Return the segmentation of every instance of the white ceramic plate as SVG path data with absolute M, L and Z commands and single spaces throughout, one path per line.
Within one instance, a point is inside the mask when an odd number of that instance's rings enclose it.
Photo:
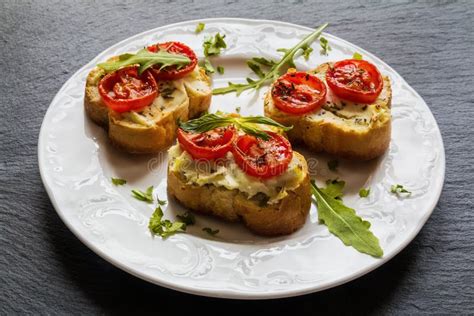
M 208 217 L 197 216 L 197 225 L 189 228 L 188 232 L 163 240 L 151 236 L 146 226 L 154 207 L 131 198 L 130 190 L 155 185 L 155 193 L 166 199 L 166 155 L 138 156 L 123 154 L 109 145 L 105 132 L 86 118 L 83 109 L 83 93 L 86 75 L 97 63 L 120 53 L 136 51 L 148 44 L 160 41 L 177 40 L 186 43 L 202 56 L 202 43 L 205 36 L 219 32 L 226 35 L 228 48 L 212 62 L 225 67 L 225 75 L 214 75 L 214 87 L 224 86 L 227 81 L 242 82 L 251 74 L 245 63 L 250 57 L 259 56 L 278 59 L 277 48 L 292 46 L 312 30 L 302 26 L 272 21 L 221 18 L 205 20 L 206 30 L 197 36 L 194 32 L 198 20 L 160 27 L 129 38 L 107 49 L 73 75 L 64 85 L 53 100 L 44 119 L 39 138 L 39 163 L 42 179 L 53 204 L 62 220 L 81 241 L 106 260 L 126 271 L 145 280 L 176 290 L 207 296 L 248 299 L 288 297 L 326 289 L 354 279 L 382 265 L 404 248 L 416 235 L 430 215 L 438 200 L 444 179 L 445 157 L 441 135 L 434 118 L 424 101 L 392 68 L 370 53 L 330 34 L 324 34 L 333 49 L 327 57 L 319 55 L 319 42 L 313 43 L 314 51 L 309 60 L 297 59 L 298 69 L 310 69 L 323 62 L 351 57 L 356 51 L 378 66 L 381 72 L 391 78 L 393 89 L 393 132 L 389 151 L 380 159 L 366 163 L 342 162 L 337 173 L 328 171 L 326 163 L 328 156 L 313 155 L 299 148 L 311 161 L 310 166 L 318 181 L 337 177 L 346 181 L 345 203 L 356 209 L 358 214 L 372 223 L 372 230 L 379 239 L 385 254 L 382 259 L 376 259 L 345 246 L 322 225 L 318 224 L 317 211 L 313 205 L 304 227 L 292 235 L 276 238 L 263 238 L 252 235 L 242 225 L 225 223 Z M 244 115 L 262 114 L 264 88 L 257 92 L 244 92 L 239 98 L 234 94 L 213 97 L 211 111 L 220 110 L 233 112 L 238 105 Z M 391 184 L 403 184 L 414 193 L 408 198 L 398 198 L 389 192 Z M 170 200 L 165 210 L 166 217 L 173 219 L 185 210 Z M 206 226 L 220 229 L 217 239 L 207 236 L 201 229 Z M 111 176 L 128 179 L 127 185 L 115 188 L 110 181 Z M 371 187 L 371 193 L 368 199 L 358 198 L 358 190 L 363 187 Z

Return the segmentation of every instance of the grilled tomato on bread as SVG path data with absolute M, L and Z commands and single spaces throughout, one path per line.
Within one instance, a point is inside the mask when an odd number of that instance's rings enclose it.
M 308 72 L 292 72 L 285 74 L 275 81 L 265 98 L 264 107 L 265 115 L 284 125 L 292 125 L 293 129 L 288 132 L 289 139 L 293 142 L 302 143 L 314 151 L 319 152 L 323 151 L 338 157 L 356 160 L 367 160 L 375 158 L 383 154 L 389 146 L 391 131 L 391 102 L 392 92 L 389 78 L 382 76 L 376 66 L 367 61 L 361 60 L 349 59 L 331 63 L 326 63 Z M 296 74 L 296 80 L 290 81 L 292 74 Z
M 194 211 L 219 217 L 229 221 L 241 221 L 253 232 L 263 235 L 279 235 L 288 234 L 300 228 L 304 223 L 311 204 L 310 186 L 307 165 L 303 156 L 293 151 L 291 145 L 285 137 L 280 134 L 279 124 L 264 117 L 232 117 L 221 115 L 207 114 L 200 118 L 186 122 L 178 132 L 178 143 L 169 149 L 168 180 L 168 193 L 186 207 Z
M 210 85 L 210 78 L 206 75 L 204 70 L 197 65 L 197 58 L 192 49 L 182 43 L 176 42 L 167 42 L 152 45 L 133 54 L 125 54 L 111 58 L 107 62 L 101 63 L 90 72 L 86 82 L 84 106 L 87 114 L 93 121 L 106 129 L 112 143 L 125 151 L 133 153 L 154 153 L 169 147 L 175 139 L 178 120 L 183 121 L 199 116 L 209 108 L 212 93 Z

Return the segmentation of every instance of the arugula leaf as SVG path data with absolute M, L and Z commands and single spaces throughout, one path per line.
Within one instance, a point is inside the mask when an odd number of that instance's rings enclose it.
M 271 60 L 269 60 L 263 57 L 255 57 L 251 59 L 252 61 L 264 66 L 271 67 L 275 65 L 275 62 Z
M 374 257 L 383 257 L 383 251 L 380 246 L 378 238 L 370 231 L 370 223 L 364 220 L 358 216 L 353 209 L 346 206 L 340 201 L 332 197 L 319 188 L 313 182 L 312 187 L 312 193 L 316 200 L 319 220 L 327 226 L 330 232 L 336 236 L 347 246 L 351 246 L 360 252 L 368 254 Z
M 265 73 L 261 70 L 260 65 L 256 62 L 252 60 L 248 60 L 247 63 L 248 67 L 260 78 L 261 78 L 265 77 Z
M 284 52 L 284 54 L 280 60 L 272 65 L 269 71 L 265 75 L 265 76 L 257 80 L 253 80 L 247 77 L 247 84 L 240 84 L 229 82 L 227 87 L 218 88 L 213 90 L 213 94 L 217 95 L 220 94 L 224 94 L 232 92 L 236 92 L 237 96 L 241 94 L 243 91 L 251 89 L 259 89 L 263 85 L 269 82 L 276 80 L 280 75 L 283 67 L 294 67 L 294 58 L 296 54 L 307 47 L 319 37 L 323 29 L 327 27 L 327 23 L 321 26 L 312 33 L 308 35 L 301 41 L 291 49 L 279 49 L 278 51 Z
M 226 48 L 227 48 L 227 45 L 225 41 L 224 42 L 225 35 L 221 35 L 220 33 L 216 33 L 214 37 L 210 36 L 206 38 L 203 44 L 204 52 L 205 57 L 216 55 L 220 55 L 221 49 Z
M 287 127 L 267 117 L 261 116 L 236 117 L 226 116 L 219 113 L 212 114 L 211 112 L 196 119 L 193 119 L 186 122 L 179 122 L 179 127 L 188 132 L 199 133 L 205 132 L 215 128 L 227 126 L 232 124 L 246 133 L 263 139 L 268 140 L 269 138 L 267 133 L 259 128 L 258 124 L 274 126 L 286 131 L 290 130 L 293 127 Z
M 409 196 L 413 193 L 404 188 L 404 186 L 399 184 L 396 184 L 391 186 L 391 193 L 393 193 L 397 195 L 398 196 L 403 196 L 401 195 Z
M 191 225 L 195 224 L 196 220 L 194 215 L 191 213 L 187 212 L 182 215 L 177 215 L 177 217 L 179 220 L 187 225 Z
M 324 55 L 328 55 L 328 52 L 332 50 L 332 49 L 329 45 L 329 43 L 327 39 L 323 37 L 320 37 L 320 43 L 321 49 L 320 53 Z
M 119 186 L 126 184 L 128 182 L 125 180 L 120 178 L 116 178 L 112 177 L 111 180 L 111 181 L 114 185 Z
M 355 52 L 352 57 L 352 59 L 361 60 L 363 59 L 363 57 L 360 53 L 356 52 Z
M 343 192 L 343 190 L 345 186 L 345 181 L 334 179 L 335 180 L 327 180 L 326 183 L 326 188 L 321 188 L 322 191 L 333 198 L 340 200 L 342 200 Z
M 359 196 L 363 198 L 365 198 L 369 196 L 370 192 L 370 188 L 364 189 L 366 188 L 361 188 L 359 192 Z
M 204 231 L 209 234 L 209 235 L 214 236 L 219 233 L 220 230 L 218 229 L 213 230 L 213 229 L 208 227 L 204 227 L 203 229 L 202 227 L 202 231 Z
M 163 220 L 163 212 L 160 205 L 155 210 L 151 217 L 149 221 L 148 227 L 150 231 L 153 235 L 158 235 L 162 237 L 162 238 L 166 238 L 179 232 L 184 232 L 186 229 L 186 223 L 177 221 L 178 222 L 172 222 L 168 220 Z
M 153 195 L 152 197 L 153 190 L 153 186 L 149 186 L 145 192 L 138 190 L 135 189 L 130 192 L 132 192 L 132 196 L 138 200 L 143 201 L 148 203 L 152 203 L 153 201 Z
M 223 73 L 224 75 L 224 67 L 220 66 L 217 67 L 217 72 L 222 75 Z
M 327 167 L 328 165 L 329 170 L 334 171 L 336 171 L 339 165 L 339 161 L 337 160 L 331 160 L 327 162 Z
M 203 31 L 205 27 L 205 24 L 200 22 L 201 23 L 198 23 L 196 27 L 195 32 L 197 34 Z
M 200 66 L 203 67 L 206 73 L 207 74 L 211 74 L 215 72 L 215 70 L 213 66 L 209 60 L 210 59 L 205 58 L 203 62 L 202 62 Z
M 190 63 L 190 59 L 183 55 L 171 53 L 161 50 L 157 52 L 150 52 L 145 48 L 140 50 L 135 54 L 128 53 L 120 55 L 118 61 L 110 61 L 98 64 L 97 66 L 103 69 L 107 72 L 112 72 L 126 66 L 134 65 L 139 64 L 139 74 L 141 74 L 147 69 L 157 64 L 161 65 L 160 70 L 166 67 L 175 65 L 179 67 L 185 66 Z

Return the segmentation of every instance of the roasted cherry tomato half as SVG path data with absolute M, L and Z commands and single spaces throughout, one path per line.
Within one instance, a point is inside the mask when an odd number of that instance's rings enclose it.
M 237 164 L 243 171 L 249 175 L 261 178 L 268 178 L 280 175 L 286 171 L 290 162 L 292 159 L 293 154 L 291 145 L 287 139 L 277 133 L 267 132 L 270 138 L 267 141 L 247 134 L 241 136 L 235 141 L 232 149 L 235 160 Z
M 235 137 L 235 129 L 231 126 L 227 127 L 221 127 L 202 133 L 189 133 L 179 128 L 177 132 L 177 137 L 180 144 L 194 159 L 204 159 L 208 160 L 220 158 L 230 151 Z
M 279 78 L 273 85 L 271 92 L 275 106 L 282 111 L 291 114 L 302 114 L 313 111 L 320 108 L 325 99 L 326 93 L 326 86 L 319 78 L 314 75 L 304 72 L 289 72 Z
M 149 71 L 145 71 L 142 75 L 139 75 L 137 67 L 126 67 L 110 73 L 103 77 L 99 83 L 98 90 L 105 104 L 111 109 L 118 112 L 124 112 L 134 110 L 138 110 L 151 104 L 158 94 L 157 85 L 155 79 Z
M 367 61 L 363 60 L 347 59 L 335 63 L 326 73 L 326 80 L 329 87 L 338 97 L 354 102 L 363 103 L 373 103 L 381 93 L 383 86 L 383 79 L 376 66 Z
M 152 67 L 152 71 L 156 79 L 165 80 L 173 80 L 181 78 L 193 71 L 197 64 L 198 60 L 196 55 L 192 49 L 186 45 L 182 43 L 178 42 L 165 42 L 149 46 L 147 49 L 152 52 L 157 52 L 161 50 L 164 50 L 168 52 L 183 55 L 190 59 L 190 63 L 180 68 L 174 65 L 173 66 L 169 66 L 161 70 L 159 65 Z

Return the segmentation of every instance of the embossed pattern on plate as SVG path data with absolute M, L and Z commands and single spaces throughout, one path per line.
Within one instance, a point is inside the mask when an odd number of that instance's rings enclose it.
M 166 154 L 138 156 L 124 154 L 111 147 L 104 131 L 86 119 L 83 109 L 83 93 L 86 75 L 96 63 L 114 55 L 139 49 L 147 44 L 159 41 L 178 40 L 187 43 L 202 57 L 202 41 L 205 36 L 219 32 L 225 34 L 228 47 L 221 56 L 213 58 L 212 62 L 225 68 L 225 75 L 214 75 L 214 87 L 224 86 L 227 81 L 242 82 L 251 74 L 244 61 L 255 56 L 278 58 L 277 48 L 292 46 L 311 30 L 301 26 L 273 21 L 220 18 L 204 20 L 207 29 L 199 35 L 193 32 L 198 21 L 190 21 L 161 27 L 129 38 L 109 48 L 77 72 L 65 83 L 52 102 L 43 121 L 38 146 L 40 171 L 45 187 L 60 217 L 77 237 L 100 256 L 133 275 L 162 286 L 195 294 L 218 297 L 249 299 L 287 297 L 318 291 L 341 284 L 365 274 L 392 258 L 414 238 L 430 215 L 438 200 L 444 179 L 445 160 L 442 139 L 436 122 L 425 102 L 395 71 L 375 56 L 356 46 L 329 34 L 324 34 L 333 49 L 328 56 L 319 55 L 318 43 L 313 43 L 314 51 L 309 60 L 297 58 L 297 66 L 302 69 L 310 69 L 323 62 L 351 57 L 355 50 L 377 65 L 382 72 L 390 77 L 393 85 L 392 122 L 392 139 L 389 151 L 382 158 L 366 163 L 342 162 L 337 172 L 329 171 L 326 164 L 328 156 L 311 154 L 302 148 L 295 148 L 308 158 L 312 172 L 319 182 L 337 177 L 348 182 L 344 201 L 371 223 L 385 253 L 383 259 L 375 259 L 345 246 L 318 223 L 317 212 L 313 205 L 305 226 L 293 235 L 276 238 L 263 238 L 252 235 L 240 225 L 226 223 L 207 217 L 197 216 L 197 225 L 189 228 L 187 233 L 174 236 L 164 241 L 149 234 L 147 224 L 154 207 L 135 200 L 130 195 L 130 189 L 155 185 L 155 193 L 162 199 L 166 199 Z M 220 110 L 233 112 L 239 106 L 243 115 L 262 114 L 265 87 L 256 92 L 245 92 L 238 98 L 233 94 L 213 97 L 211 111 Z M 400 182 L 413 192 L 410 198 L 401 199 L 390 193 L 390 185 Z M 165 210 L 165 217 L 172 218 L 186 210 L 170 200 Z M 110 181 L 110 176 L 128 179 L 127 185 L 115 188 Z M 216 238 L 209 237 L 200 230 L 206 226 L 221 230 Z M 371 187 L 371 194 L 366 200 L 358 197 L 360 187 Z

